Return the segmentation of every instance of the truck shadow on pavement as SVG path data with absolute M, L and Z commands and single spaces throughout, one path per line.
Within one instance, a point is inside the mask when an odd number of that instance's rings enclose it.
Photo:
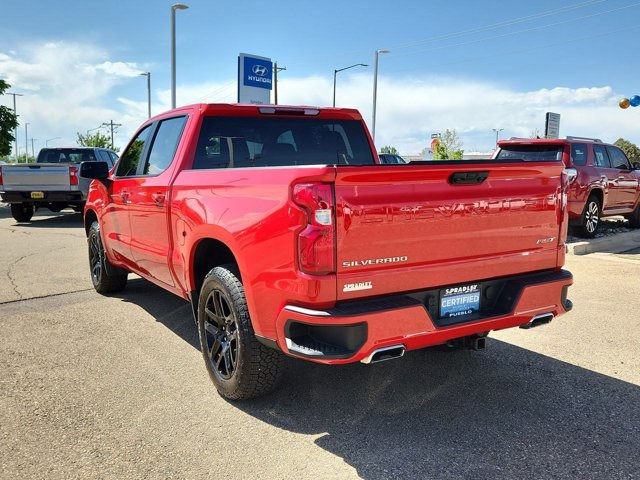
M 280 388 L 269 396 L 246 402 L 230 402 L 239 410 L 273 426 L 294 433 L 317 436 L 316 445 L 337 456 L 356 469 L 359 476 L 368 479 L 409 478 L 595 478 L 636 478 L 640 473 L 640 390 L 638 386 L 490 338 L 486 350 L 479 352 L 434 348 L 406 353 L 405 358 L 373 365 L 328 366 L 287 359 L 287 369 Z M 187 303 L 142 280 L 134 280 L 121 297 L 140 306 L 195 348 L 199 349 L 197 334 Z

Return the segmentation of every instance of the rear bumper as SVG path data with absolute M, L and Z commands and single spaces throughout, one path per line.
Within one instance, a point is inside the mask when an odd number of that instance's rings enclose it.
M 486 282 L 492 286 L 499 286 L 500 291 L 488 309 L 460 323 L 444 325 L 447 321 L 437 318 L 437 302 L 434 311 L 433 295 L 437 295 L 437 290 L 356 302 L 350 302 L 328 310 L 316 310 L 287 305 L 279 314 L 276 326 L 278 347 L 287 354 L 320 363 L 339 364 L 361 361 L 380 348 L 402 345 L 409 351 L 435 345 L 457 338 L 525 325 L 541 314 L 551 314 L 555 317 L 563 314 L 573 307 L 567 296 L 567 289 L 573 282 L 571 273 L 565 270 L 533 274 L 517 276 Z
M 6 192 L 0 192 L 3 201 L 7 203 L 29 203 L 36 204 L 59 203 L 82 204 L 85 200 L 81 191 L 43 191 L 44 197 L 42 198 L 31 198 L 32 191 L 22 191 L 18 192 L 8 191 Z

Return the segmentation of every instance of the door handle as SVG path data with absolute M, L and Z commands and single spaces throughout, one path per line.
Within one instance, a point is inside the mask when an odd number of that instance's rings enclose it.
M 165 199 L 165 194 L 158 192 L 156 193 L 152 193 L 151 196 L 152 199 L 156 205 L 156 206 L 161 207 L 164 205 Z
M 120 193 L 121 198 L 124 204 L 126 204 L 130 203 L 129 200 L 130 193 L 128 191 L 124 190 L 123 189 Z

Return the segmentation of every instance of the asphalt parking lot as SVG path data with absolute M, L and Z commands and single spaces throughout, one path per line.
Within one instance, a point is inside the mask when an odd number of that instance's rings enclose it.
M 86 255 L 86 243 L 80 214 L 37 213 L 30 224 L 15 224 L 6 207 L 0 208 L 0 478 L 247 478 L 328 478 L 619 479 L 640 478 L 640 249 L 568 257 L 567 266 L 576 279 L 570 293 L 575 309 L 547 326 L 531 330 L 510 330 L 492 334 L 483 352 L 437 348 L 407 353 L 402 359 L 370 366 L 329 367 L 291 360 L 281 388 L 270 396 L 247 403 L 231 403 L 218 396 L 208 378 L 198 348 L 196 332 L 187 303 L 141 279 L 133 278 L 124 292 L 112 297 L 99 296 L 91 287 Z

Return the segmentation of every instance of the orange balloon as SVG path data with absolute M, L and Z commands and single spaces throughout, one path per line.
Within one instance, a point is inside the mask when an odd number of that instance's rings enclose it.
M 627 98 L 623 98 L 619 103 L 620 108 L 625 109 L 627 109 L 630 105 L 630 100 Z

